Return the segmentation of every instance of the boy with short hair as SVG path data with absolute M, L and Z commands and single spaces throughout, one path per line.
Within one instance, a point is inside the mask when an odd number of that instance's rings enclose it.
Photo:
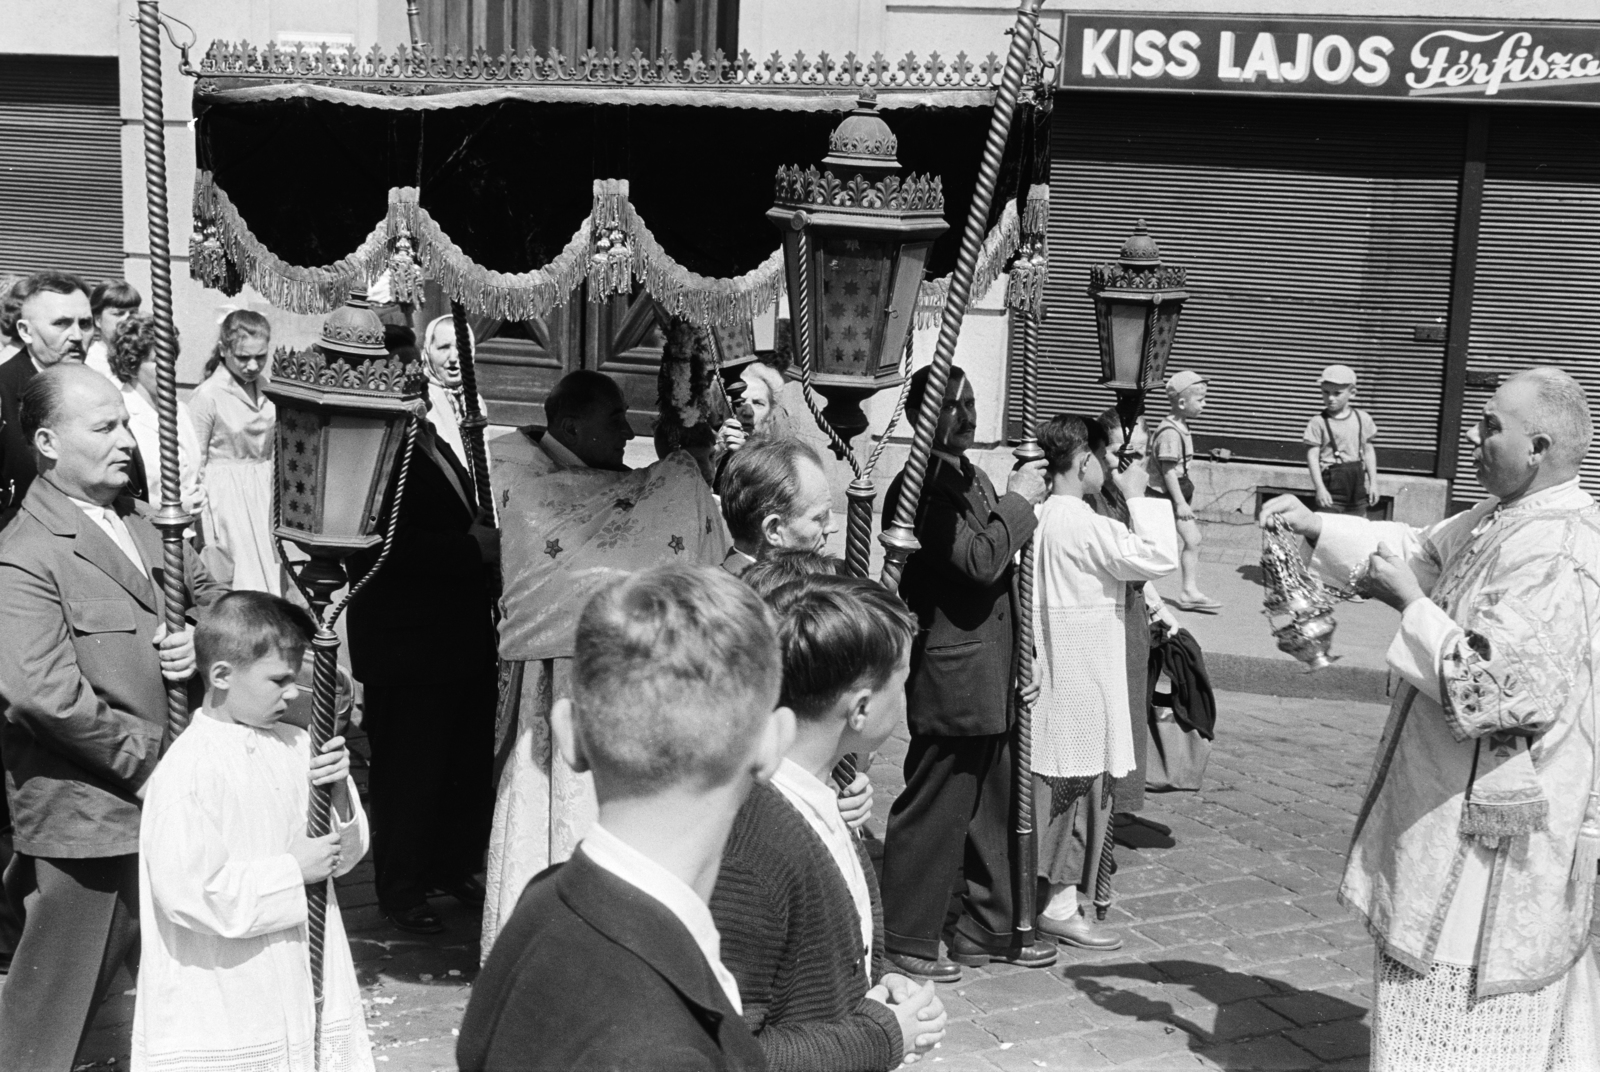
M 1180 554 L 1181 592 L 1173 603 L 1182 610 L 1215 613 L 1221 609 L 1220 603 L 1201 592 L 1198 581 L 1201 533 L 1193 507 L 1194 486 L 1189 474 L 1195 447 L 1188 422 L 1202 413 L 1206 404 L 1208 379 L 1195 371 L 1183 370 L 1169 378 L 1166 385 L 1169 413 L 1157 425 L 1150 439 L 1149 469 L 1151 477 L 1146 494 L 1152 497 L 1167 499 L 1171 502 L 1182 547 Z
M 1319 512 L 1366 516 L 1367 510 L 1378 503 L 1376 452 L 1374 442 L 1379 432 L 1372 417 L 1352 404 L 1357 387 L 1357 373 L 1348 366 L 1334 363 L 1322 371 L 1319 384 L 1325 405 L 1321 414 L 1309 420 L 1302 438 L 1307 447 L 1307 459 Z
M 204 706 L 164 756 L 147 784 L 140 830 L 140 920 L 142 949 L 133 1027 L 132 1068 L 137 1072 L 276 1068 L 308 1071 L 314 1064 L 314 1007 L 307 946 L 307 884 L 325 884 L 354 868 L 368 849 L 367 825 L 349 772 L 349 755 L 342 737 L 333 737 L 314 758 L 306 731 L 281 721 L 297 693 L 295 678 L 315 628 L 307 612 L 267 592 L 242 591 L 225 594 L 200 621 L 195 636 L 196 660 L 207 690 Z M 322 1068 L 357 1070 L 374 1068 L 356 977 L 338 906 L 329 888 L 323 961 Z M 305 833 L 310 786 L 332 786 L 332 833 L 313 839 Z
M 788 1072 L 867 1072 L 890 1069 L 932 1047 L 943 1035 L 946 1017 L 931 980 L 919 987 L 904 975 L 884 973 L 882 907 L 870 861 L 840 815 L 828 774 L 842 756 L 875 750 L 905 718 L 905 688 L 916 621 L 900 599 L 867 579 L 814 575 L 775 590 L 768 599 L 777 618 L 784 673 L 781 703 L 795 711 L 796 735 L 769 786 L 758 786 L 740 811 L 730 835 L 712 901 L 728 965 L 738 980 L 746 1018 L 772 1069 Z
M 793 735 L 793 713 L 779 705 L 780 661 L 770 615 L 754 592 L 718 567 L 664 566 L 625 577 L 594 595 L 577 622 L 571 698 L 556 700 L 550 717 L 555 749 L 575 770 L 593 772 L 599 819 L 570 859 L 531 880 L 487 958 L 462 1023 L 456 1058 L 462 1071 L 530 1069 L 761 1069 L 763 1055 L 742 1020 L 739 988 L 721 961 L 721 938 L 708 906 L 729 829 L 753 785 L 772 777 Z

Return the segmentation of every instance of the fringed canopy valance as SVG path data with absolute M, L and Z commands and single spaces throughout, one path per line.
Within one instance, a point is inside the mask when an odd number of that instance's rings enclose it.
M 402 297 L 426 277 L 474 313 L 505 320 L 533 320 L 566 302 L 585 281 L 591 301 L 642 287 L 669 312 L 703 325 L 743 322 L 772 305 L 783 285 L 778 237 L 765 218 L 780 165 L 814 166 L 827 151 L 828 136 L 861 87 L 879 88 L 904 171 L 939 176 L 952 229 L 935 245 L 917 304 L 920 324 L 937 319 L 978 169 L 994 62 L 808 60 L 650 62 L 603 57 L 436 58 L 408 48 L 395 54 L 281 50 L 215 45 L 203 63 L 196 93 L 198 161 L 191 271 L 201 282 L 232 292 L 247 282 L 279 307 L 306 313 L 326 312 L 385 271 Z M 1041 290 L 1026 251 L 1044 228 L 1048 104 L 1025 102 L 1014 125 L 975 288 L 982 294 L 1023 248 L 1009 296 L 1014 304 L 1037 304 Z

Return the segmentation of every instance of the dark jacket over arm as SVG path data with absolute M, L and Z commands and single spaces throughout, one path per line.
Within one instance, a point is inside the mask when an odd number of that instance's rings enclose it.
M 864 972 L 859 919 L 847 885 L 823 842 L 777 789 L 759 784 L 740 811 L 726 847 L 710 905 L 722 940 L 722 960 L 738 981 L 746 1019 L 774 1072 L 884 1072 L 899 1065 L 904 1047 L 897 1018 L 886 1004 L 864 997 L 869 985 Z M 873 971 L 882 969 L 882 910 L 870 860 L 863 860 L 873 904 Z
M 1037 527 L 1033 507 L 1020 494 L 997 495 L 986 474 L 974 467 L 968 474 L 937 456 L 931 461 L 914 529 L 921 546 L 907 562 L 899 592 L 918 617 L 921 629 L 912 649 L 912 674 L 908 684 L 908 721 L 913 734 L 963 736 L 1004 733 L 1009 725 L 1014 673 L 1016 616 L 1013 558 Z M 885 516 L 893 516 L 905 476 L 896 476 L 885 498 Z
M 709 1072 L 755 1072 L 766 1067 L 759 1047 L 729 1003 L 688 930 L 664 905 L 591 862 L 580 849 L 571 859 L 536 876 L 527 887 L 473 987 L 456 1051 L 460 1072 L 522 1072 L 526 1070 Z

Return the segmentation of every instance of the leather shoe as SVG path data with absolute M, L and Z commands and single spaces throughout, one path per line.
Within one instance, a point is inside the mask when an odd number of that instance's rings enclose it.
M 1123 946 L 1123 938 L 1114 931 L 1102 928 L 1088 918 L 1081 911 L 1065 921 L 1041 915 L 1037 918 L 1036 927 L 1039 932 L 1068 945 L 1091 950 L 1114 950 Z
M 426 903 L 402 910 L 382 910 L 382 914 L 396 928 L 409 933 L 422 934 L 434 934 L 442 932 L 445 928 L 443 918 Z
M 962 975 L 961 967 L 942 955 L 935 959 L 928 959 L 905 954 L 886 952 L 885 956 L 889 963 L 907 976 L 918 979 L 930 979 L 938 983 L 949 983 L 958 982 Z
M 1004 962 L 1027 968 L 1045 968 L 1054 964 L 1059 956 L 1054 943 L 1045 941 L 1034 941 L 1026 945 L 1015 944 L 1003 949 L 995 949 L 982 945 L 957 931 L 948 942 L 950 959 L 961 965 L 981 966 L 991 962 Z

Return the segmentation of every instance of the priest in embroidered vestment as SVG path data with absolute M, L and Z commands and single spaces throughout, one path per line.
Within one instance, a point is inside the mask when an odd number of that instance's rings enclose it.
M 628 470 L 622 459 L 631 433 L 627 404 L 614 380 L 585 369 L 565 376 L 545 402 L 547 429 L 525 428 L 496 440 L 491 479 L 502 530 L 503 616 L 500 624 L 501 696 L 496 728 L 496 758 L 501 764 L 489 853 L 481 952 L 486 957 L 501 926 L 510 916 L 528 880 L 549 865 L 567 859 L 596 817 L 591 779 L 552 759 L 548 719 L 554 700 L 570 694 L 570 669 L 578 615 L 594 590 L 615 577 L 667 563 L 720 564 L 730 544 L 717 505 L 696 461 L 679 450 L 644 469 Z
M 1358 819 L 1339 897 L 1365 919 L 1378 947 L 1373 1037 L 1374 1069 L 1600 1069 L 1600 977 L 1589 940 L 1600 833 L 1595 670 L 1600 661 L 1600 512 L 1577 478 L 1593 432 L 1584 390 L 1565 372 L 1545 367 L 1513 375 L 1496 391 L 1470 435 L 1477 478 L 1492 498 L 1426 529 L 1311 512 L 1287 496 L 1263 509 L 1312 541 L 1312 567 L 1340 587 L 1359 574 L 1361 589 L 1403 612 L 1388 663 L 1402 679 Z

